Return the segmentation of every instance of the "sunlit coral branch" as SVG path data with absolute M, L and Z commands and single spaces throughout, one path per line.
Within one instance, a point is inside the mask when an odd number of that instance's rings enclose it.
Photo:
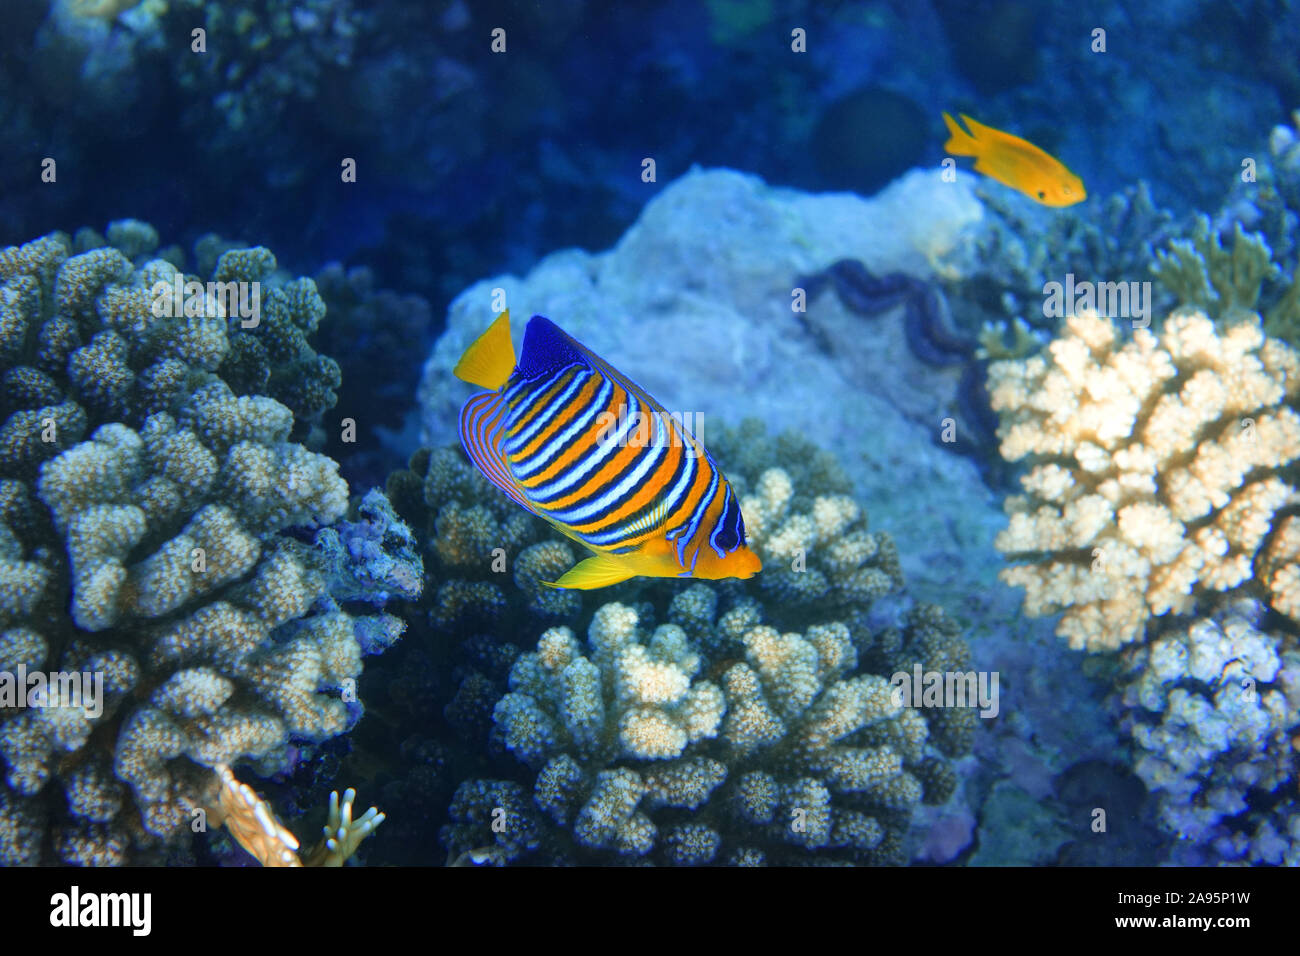
M 363 840 L 377 829 L 387 817 L 373 806 L 357 819 L 351 818 L 356 792 L 350 788 L 345 791 L 341 803 L 337 791 L 332 792 L 322 840 L 301 859 L 298 854 L 299 843 L 292 833 L 277 819 L 267 803 L 248 786 L 239 782 L 229 767 L 223 764 L 215 768 L 221 785 L 216 806 L 208 815 L 212 822 L 225 825 L 231 836 L 264 867 L 341 867 L 355 852 Z

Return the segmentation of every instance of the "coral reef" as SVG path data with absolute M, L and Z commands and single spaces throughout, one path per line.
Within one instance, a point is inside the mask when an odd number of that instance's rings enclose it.
M 1183 306 L 1202 310 L 1223 327 L 1237 321 L 1257 321 L 1261 316 L 1265 333 L 1295 346 L 1300 343 L 1300 287 L 1276 261 L 1268 240 L 1260 233 L 1246 233 L 1239 218 L 1232 221 L 1229 246 L 1225 249 L 1223 236 L 1229 232 L 1216 229 L 1206 215 L 1195 217 L 1189 238 L 1171 242 L 1167 250 L 1159 252 L 1151 270 Z M 1290 228 L 1284 241 L 1290 242 Z
M 420 532 L 429 557 L 429 574 L 434 583 L 427 603 L 434 635 L 454 633 L 458 627 L 505 622 L 535 614 L 554 619 L 572 617 L 580 607 L 577 593 L 545 588 L 541 582 L 554 580 L 576 562 L 575 546 L 561 539 L 544 523 L 495 490 L 469 465 L 460 449 L 440 448 L 416 451 L 407 468 L 389 477 L 388 492 L 399 512 Z
M 584 598 L 589 602 L 620 596 L 595 608 L 583 644 L 568 625 L 551 626 L 509 669 L 509 689 L 493 707 L 493 741 L 534 773 L 530 792 L 504 779 L 474 779 L 459 787 L 443 837 L 452 859 L 464 862 L 653 862 L 671 865 L 843 862 L 900 863 L 910 858 L 906 835 L 915 807 L 948 802 L 958 782 L 949 760 L 969 751 L 977 717 L 970 706 L 923 708 L 898 701 L 889 677 L 919 665 L 923 671 L 968 672 L 970 654 L 958 628 L 935 606 L 919 605 L 899 618 L 880 601 L 903 586 L 897 555 L 889 535 L 867 531 L 860 505 L 844 493 L 850 483 L 832 457 L 790 433 L 772 439 L 756 420 L 733 430 L 714 430 L 708 441 L 743 500 L 750 543 L 763 555 L 765 571 L 751 580 L 720 583 L 636 581 Z M 505 808 L 506 827 L 491 826 L 493 808 Z
M 5 420 L 0 430 L 0 671 L 58 675 L 86 685 L 77 699 L 7 699 L 0 714 L 6 829 L 0 856 L 7 863 L 54 861 L 106 864 L 156 859 L 188 834 L 191 811 L 211 804 L 212 768 L 248 760 L 262 774 L 287 767 L 302 744 L 339 735 L 361 715 L 354 691 L 363 652 L 361 635 L 400 635 L 398 620 L 380 613 L 359 626 L 338 602 L 384 604 L 376 585 L 391 578 L 381 552 L 397 538 L 367 535 L 344 523 L 317 549 L 311 529 L 337 522 L 348 510 L 348 490 L 333 461 L 291 441 L 295 410 L 264 394 L 239 394 L 224 379 L 241 336 L 259 332 L 271 342 L 261 384 L 283 383 L 289 394 L 307 395 L 315 385 L 300 377 L 306 336 L 322 312 L 309 279 L 267 288 L 261 325 L 250 330 L 201 284 L 176 302 L 173 263 L 149 258 L 158 238 L 145 224 L 122 222 L 108 228 L 117 248 L 86 232 L 76 242 L 94 247 L 72 257 L 69 240 L 58 234 L 0 252 L 0 330 Z M 215 262 L 215 281 L 261 281 L 275 264 L 267 249 L 228 250 Z M 418 593 L 420 576 L 408 559 L 398 592 Z M 299 412 L 319 410 L 319 397 L 296 402 Z
M 1179 305 L 1202 311 L 1224 326 L 1253 316 L 1258 312 L 1261 287 L 1265 281 L 1276 277 L 1278 271 L 1271 261 L 1271 251 L 1262 236 L 1245 234 L 1239 221 L 1235 223 L 1230 248 L 1225 249 L 1219 234 L 1212 229 L 1209 218 L 1203 215 L 1196 218 L 1188 238 L 1171 240 L 1167 250 L 1158 251 L 1151 271 L 1177 298 Z
M 326 74 L 350 66 L 362 18 L 349 0 L 237 0 L 231 3 L 205 4 L 197 0 L 172 0 L 168 27 L 177 32 L 183 20 L 188 30 L 197 25 L 207 30 L 208 55 L 185 58 L 176 65 L 175 83 L 189 97 L 210 102 L 230 132 L 248 128 L 262 134 L 270 132 L 294 107 L 309 104 L 318 97 Z
M 980 231 L 969 245 L 952 251 L 941 272 L 952 311 L 977 326 L 988 322 L 1000 327 L 1009 319 L 1018 320 L 1032 329 L 1055 335 L 1059 321 L 1046 315 L 1043 305 L 1047 282 L 1064 282 L 1068 273 L 1091 282 L 1143 281 L 1151 275 L 1155 251 L 1175 233 L 1174 213 L 1155 204 L 1144 179 L 1099 201 L 1063 210 L 1049 210 L 982 186 L 978 191 L 988 211 L 987 228 Z M 1152 305 L 1156 314 L 1166 312 L 1177 303 L 1167 294 Z
M 401 635 L 406 626 L 404 621 L 382 609 L 403 602 L 416 601 L 422 593 L 424 568 L 414 533 L 397 515 L 387 497 L 377 489 L 372 489 L 354 506 L 352 519 L 340 521 L 336 526 L 320 530 L 315 537 L 330 583 L 327 599 L 332 610 L 344 606 L 368 605 L 379 612 L 354 619 L 356 634 L 365 654 L 377 654 L 391 646 Z
M 276 817 L 270 806 L 249 787 L 239 782 L 227 765 L 219 764 L 214 768 L 219 782 L 217 797 L 208 817 L 209 822 L 225 826 L 237 843 L 265 867 L 339 867 L 354 855 L 362 841 L 376 830 L 387 818 L 373 806 L 357 819 L 352 818 L 352 807 L 356 794 L 353 789 L 345 790 L 341 804 L 337 790 L 332 792 L 322 839 L 304 858 L 298 855 L 299 841 Z
M 934 170 L 913 171 L 867 201 L 851 194 L 812 195 L 769 186 L 756 177 L 728 170 L 696 170 L 663 187 L 614 247 L 596 254 L 571 249 L 542 258 L 526 275 L 498 274 L 469 286 L 451 302 L 446 327 L 427 360 L 420 392 L 423 440 L 436 445 L 453 441 L 466 389 L 449 373 L 489 316 L 496 295 L 512 308 L 546 315 L 599 354 L 606 356 L 659 400 L 703 420 L 702 441 L 711 449 L 714 424 L 747 416 L 761 418 L 774 433 L 792 429 L 839 457 L 851 473 L 855 498 L 872 503 L 873 522 L 896 537 L 907 578 L 918 597 L 1004 622 L 1013 596 L 995 584 L 997 557 L 989 543 L 1002 521 L 999 502 L 982 483 L 974 457 L 952 453 L 974 446 L 974 428 L 947 429 L 965 395 L 962 366 L 933 367 L 915 357 L 907 341 L 901 313 L 867 321 L 826 291 L 812 299 L 796 282 L 846 258 L 859 261 L 876 277 L 898 272 L 932 284 L 943 261 L 975 240 L 985 225 L 985 209 L 975 196 L 974 177 L 960 170 L 954 183 L 943 182 Z M 936 507 L 936 502 L 963 500 L 962 509 Z M 972 338 L 981 323 L 959 324 Z
M 401 431 L 412 411 L 411 398 L 418 384 L 421 359 L 431 343 L 433 323 L 429 302 L 419 295 L 404 295 L 378 287 L 373 271 L 363 267 L 345 269 L 337 263 L 330 263 L 315 276 L 315 283 L 330 319 L 321 325 L 314 343 L 319 350 L 338 359 L 342 381 L 338 387 L 339 403 L 354 418 L 356 429 L 345 442 L 340 431 L 330 431 L 325 450 L 341 462 L 354 482 L 359 472 L 379 486 L 392 466 L 392 435 Z M 375 369 L 383 369 L 383 376 L 376 376 Z
M 858 671 L 858 651 L 847 627 L 838 621 L 784 634 L 762 621 L 757 604 L 742 602 L 713 621 L 692 614 L 695 625 L 708 627 L 707 641 L 694 643 L 679 624 L 661 624 L 650 634 L 638 628 L 638 612 L 617 602 L 596 610 L 584 649 L 567 627 L 552 628 L 513 666 L 509 693 L 496 706 L 497 735 L 505 748 L 537 771 L 533 794 L 535 805 L 573 840 L 564 851 L 581 859 L 626 860 L 644 856 L 670 865 L 824 862 L 902 863 L 908 858 L 904 840 L 913 807 L 949 800 L 957 781 L 945 758 L 968 750 L 973 711 L 945 714 L 900 706 L 886 677 Z M 964 646 L 936 608 L 911 614 L 889 659 L 925 656 L 925 666 L 965 667 Z M 454 854 L 471 849 L 474 838 L 490 845 L 489 831 L 453 828 L 443 834 Z M 494 844 L 506 859 L 515 859 L 535 842 L 507 829 Z M 678 598 L 717 603 L 712 588 L 698 584 Z M 701 676 L 709 659 L 720 665 L 716 682 Z M 701 656 L 704 643 L 720 647 L 715 655 Z M 472 824 L 471 810 L 452 811 Z
M 1230 590 L 1253 578 L 1252 563 L 1269 532 L 1275 511 L 1289 502 L 1296 489 L 1278 472 L 1300 454 L 1300 418 L 1287 404 L 1300 391 L 1300 361 L 1288 346 L 1264 336 L 1256 321 L 1241 322 L 1222 332 L 1202 313 L 1174 313 L 1158 335 L 1141 328 L 1124 344 L 1113 322 L 1089 313 L 1071 316 L 1047 355 L 990 365 L 991 403 L 1001 416 L 1001 451 L 1008 460 L 1029 459 L 1032 467 L 1021 480 L 1024 492 L 1006 501 L 1010 524 L 995 543 L 1016 564 L 1000 574 L 1005 582 L 1026 588 L 1025 611 L 1033 616 L 1064 611 L 1056 632 L 1076 648 L 1107 651 L 1141 638 L 1149 616 L 1190 612 L 1201 593 Z M 1283 553 L 1267 583 L 1278 608 L 1295 606 L 1296 565 Z
M 1300 652 L 1293 637 L 1260 629 L 1265 607 L 1248 597 L 1227 601 L 1214 613 L 1124 652 L 1119 689 L 1113 701 L 1134 747 L 1136 772 L 1158 800 L 1160 825 L 1178 840 L 1172 861 L 1190 865 L 1236 862 L 1300 865 L 1300 820 L 1295 793 L 1297 763 L 1291 737 L 1300 721 Z

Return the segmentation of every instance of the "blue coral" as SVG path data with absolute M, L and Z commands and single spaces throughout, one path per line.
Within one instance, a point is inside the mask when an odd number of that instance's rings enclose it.
M 1295 769 L 1289 757 L 1291 732 L 1300 721 L 1300 656 L 1285 637 L 1262 629 L 1263 606 L 1246 598 L 1227 602 L 1211 616 L 1165 634 L 1124 654 L 1124 680 L 1116 701 L 1124 729 L 1135 744 L 1135 770 L 1158 800 L 1160 826 L 1177 839 L 1174 860 L 1191 864 L 1242 862 L 1296 865 L 1300 862 L 1300 817 L 1295 796 Z

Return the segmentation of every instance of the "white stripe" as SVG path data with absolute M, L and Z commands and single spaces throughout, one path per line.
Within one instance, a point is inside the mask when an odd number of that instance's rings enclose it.
M 554 499 L 581 480 L 625 443 L 627 435 L 636 422 L 636 400 L 630 393 L 626 393 L 632 410 L 616 432 L 583 460 L 581 464 L 546 484 L 530 490 L 530 496 L 536 503 Z
M 666 447 L 663 443 L 656 441 L 653 446 L 653 451 L 643 456 L 636 468 L 615 486 L 599 497 L 588 504 L 580 507 L 559 512 L 550 512 L 553 516 L 567 524 L 578 524 L 623 499 L 635 486 L 639 485 L 649 471 L 655 467 L 662 458 Z M 656 436 L 662 426 L 659 417 L 654 417 Z
M 607 407 L 614 385 L 606 378 L 586 412 L 575 420 L 566 430 L 554 437 L 523 465 L 516 464 L 516 476 L 521 479 L 528 477 L 545 467 L 553 456 L 558 453 L 568 441 L 580 431 L 588 427 L 601 411 Z

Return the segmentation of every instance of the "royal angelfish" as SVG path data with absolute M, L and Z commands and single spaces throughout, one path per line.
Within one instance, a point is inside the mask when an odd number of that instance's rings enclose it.
M 760 558 L 747 547 L 743 519 L 736 494 L 700 442 L 640 387 L 542 316 L 533 316 L 526 328 L 521 358 L 517 365 L 506 311 L 468 348 L 454 369 L 456 377 L 490 391 L 470 397 L 460 412 L 460 436 L 466 452 L 483 475 L 517 503 L 595 553 L 562 575 L 552 586 L 579 589 L 601 588 L 635 577 L 746 578 L 761 570 Z

